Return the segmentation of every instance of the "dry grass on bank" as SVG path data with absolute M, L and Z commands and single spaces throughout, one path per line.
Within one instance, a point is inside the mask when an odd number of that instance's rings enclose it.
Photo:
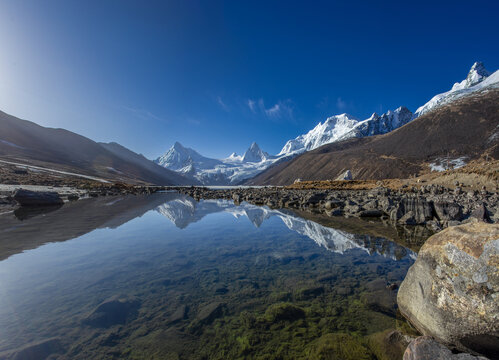
M 286 187 L 290 189 L 318 189 L 341 190 L 369 190 L 380 186 L 396 190 L 405 188 L 420 187 L 424 185 L 436 184 L 453 189 L 459 184 L 464 190 L 480 190 L 484 186 L 490 191 L 499 191 L 499 160 L 492 160 L 478 159 L 471 162 L 462 168 L 440 172 L 428 172 L 416 177 L 404 179 L 364 180 L 340 181 L 335 180 L 315 181 L 303 181 Z

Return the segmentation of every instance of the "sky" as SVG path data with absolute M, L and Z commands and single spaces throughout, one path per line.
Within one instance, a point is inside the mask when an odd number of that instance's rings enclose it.
M 44 126 L 65 128 L 98 141 L 115 141 L 152 159 L 161 155 L 176 141 L 195 149 L 205 156 L 223 158 L 234 152 L 242 154 L 255 140 L 265 152 L 277 154 L 286 141 L 308 131 L 329 116 L 345 112 L 361 119 L 404 105 L 413 111 L 436 94 L 450 89 L 454 83 L 463 80 L 474 61 L 482 61 L 490 72 L 499 69 L 499 1 L 300 1 L 238 1 L 195 0 L 162 1 L 91 0 L 0 0 L 0 110 Z

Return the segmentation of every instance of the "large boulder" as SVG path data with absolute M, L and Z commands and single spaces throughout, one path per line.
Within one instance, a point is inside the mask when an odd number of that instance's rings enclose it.
M 408 272 L 400 287 L 397 298 L 400 311 L 422 334 L 432 336 L 444 344 L 454 346 L 461 350 L 494 358 L 499 358 L 499 224 L 471 223 L 449 228 L 429 238 L 420 250 L 417 260 Z
M 353 178 L 352 174 L 350 170 L 346 170 L 345 172 L 338 176 L 335 180 L 339 181 L 344 180 L 353 180 Z

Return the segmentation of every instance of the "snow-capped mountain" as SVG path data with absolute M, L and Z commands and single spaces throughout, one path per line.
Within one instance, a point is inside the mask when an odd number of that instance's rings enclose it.
M 314 128 L 307 133 L 287 142 L 279 154 L 280 156 L 284 155 L 291 156 L 315 149 L 323 145 L 342 140 L 354 137 L 363 137 L 384 134 L 404 125 L 413 119 L 413 114 L 406 107 L 400 107 L 393 111 L 389 111 L 381 115 L 374 113 L 366 120 L 359 120 L 347 114 L 343 114 L 330 117 L 324 123 L 320 123 Z
M 166 168 L 184 173 L 191 171 L 192 168 L 196 169 L 197 168 L 201 169 L 212 168 L 223 163 L 219 160 L 208 158 L 201 155 L 193 149 L 182 146 L 179 142 L 175 142 L 175 144 L 162 156 L 155 160 L 156 163 Z
M 307 133 L 299 136 L 296 138 L 288 141 L 277 156 L 297 154 L 317 148 L 325 144 L 333 142 L 339 139 L 354 128 L 359 123 L 358 119 L 345 113 L 338 115 L 332 116 L 326 119 L 324 123 L 321 122 L 315 127 Z
M 414 114 L 404 106 L 400 107 L 393 111 L 389 111 L 381 115 L 374 113 L 367 119 L 361 120 L 347 114 L 334 115 L 321 122 L 308 132 L 288 141 L 277 155 L 273 156 L 261 150 L 257 144 L 253 143 L 243 155 L 232 154 L 228 157 L 222 160 L 206 158 L 192 149 L 184 147 L 177 142 L 162 156 L 154 161 L 160 165 L 196 179 L 205 185 L 235 185 L 255 176 L 278 162 L 336 141 L 346 140 L 350 138 L 371 136 L 388 133 L 406 124 L 412 120 L 440 106 L 476 92 L 493 87 L 499 87 L 499 70 L 490 75 L 481 62 L 476 62 L 472 67 L 467 76 L 463 81 L 454 84 L 450 91 L 434 96 L 429 102 L 418 108 Z
M 184 175 L 195 179 L 205 185 L 235 185 L 240 183 L 244 180 L 255 176 L 280 159 L 280 157 L 272 156 L 261 150 L 257 143 L 253 143 L 242 156 L 233 153 L 228 158 L 222 159 L 215 159 L 204 157 L 191 148 L 187 148 L 176 142 L 165 154 L 155 160 L 156 163 L 168 169 L 177 171 Z
M 365 137 L 388 133 L 406 124 L 413 119 L 413 113 L 405 107 L 400 107 L 393 111 L 390 110 L 380 116 L 374 112 L 371 117 L 363 121 L 358 122 L 353 129 L 342 136 L 339 140 L 342 140 L 354 137 Z
M 256 142 L 253 142 L 248 150 L 247 150 L 242 158 L 242 162 L 248 163 L 249 162 L 255 162 L 253 163 L 265 161 L 268 157 L 269 159 L 269 154 L 261 150 Z
M 432 99 L 422 106 L 417 109 L 414 115 L 414 118 L 418 117 L 436 108 L 449 103 L 463 97 L 488 88 L 491 87 L 499 87 L 499 70 L 491 74 L 485 68 L 482 62 L 475 62 L 467 76 L 463 81 L 454 84 L 450 91 L 436 95 Z

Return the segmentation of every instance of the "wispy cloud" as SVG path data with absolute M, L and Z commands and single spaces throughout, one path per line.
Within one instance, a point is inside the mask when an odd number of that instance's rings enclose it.
M 256 113 L 256 102 L 250 99 L 248 99 L 247 102 L 247 104 L 250 110 L 254 113 Z
M 187 118 L 187 122 L 194 125 L 200 125 L 201 123 L 201 121 L 196 119 L 191 118 Z
M 217 96 L 216 100 L 217 102 L 224 111 L 229 112 L 230 110 L 228 106 L 222 99 L 220 96 Z
M 168 120 L 152 113 L 150 111 L 138 108 L 128 107 L 124 106 L 123 108 L 131 113 L 138 118 L 142 119 L 143 120 L 151 120 L 164 122 L 168 122 Z
M 336 106 L 338 110 L 343 111 L 347 106 L 346 102 L 340 97 L 338 97 L 336 101 Z
M 269 107 L 266 107 L 263 99 L 257 99 L 259 100 L 248 99 L 247 104 L 250 110 L 254 113 L 259 113 L 264 114 L 267 118 L 274 119 L 294 119 L 293 105 L 292 101 L 288 99 L 286 100 L 281 100 Z
M 325 96 L 321 100 L 317 105 L 317 107 L 325 111 L 330 112 L 338 112 L 353 111 L 355 110 L 355 106 L 353 102 L 344 100 L 344 98 L 340 97 L 334 97 Z

